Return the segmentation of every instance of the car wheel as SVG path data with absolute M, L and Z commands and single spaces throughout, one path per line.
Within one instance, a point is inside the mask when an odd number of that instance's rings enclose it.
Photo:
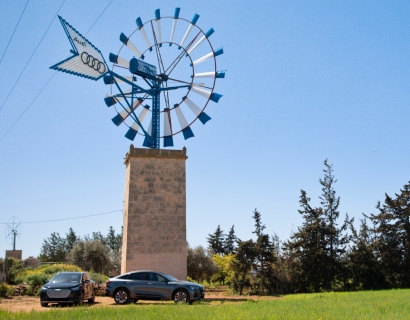
M 41 306 L 44 307 L 48 307 L 48 303 L 41 303 Z
M 114 299 L 117 304 L 122 304 L 120 305 L 128 304 L 130 301 L 130 295 L 127 289 L 121 288 L 114 292 Z
M 78 297 L 78 302 L 77 300 L 76 305 L 81 305 L 79 306 L 83 305 L 84 295 L 85 294 L 81 291 L 80 290 Z
M 92 294 L 92 296 L 89 300 L 88 298 L 88 303 L 95 303 L 95 292 L 93 289 Z
M 189 298 L 188 294 L 185 290 L 179 289 L 175 291 L 173 295 L 173 299 L 175 303 L 185 303 L 189 302 Z

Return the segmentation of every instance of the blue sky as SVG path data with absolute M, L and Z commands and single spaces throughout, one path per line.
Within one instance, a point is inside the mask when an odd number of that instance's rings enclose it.
M 218 80 L 215 91 L 224 95 L 218 104 L 210 103 L 205 111 L 213 118 L 204 126 L 196 121 L 192 128 L 196 137 L 188 140 L 177 138 L 175 148 L 187 147 L 187 239 L 191 246 L 206 245 L 206 236 L 219 226 L 227 232 L 233 224 L 238 237 L 245 240 L 253 237 L 252 210 L 258 208 L 269 233 L 277 233 L 283 241 L 302 223 L 298 203 L 301 189 L 306 190 L 314 205 L 319 205 L 320 185 L 324 159 L 334 165 L 337 193 L 341 198 L 340 213 L 355 217 L 357 223 L 363 213 L 375 212 L 375 205 L 387 193 L 392 195 L 410 180 L 409 120 L 410 116 L 410 3 L 406 1 L 183 1 L 138 1 L 114 0 L 88 33 L 87 38 L 102 51 L 107 61 L 110 52 L 117 52 L 121 45 L 119 33 L 129 34 L 136 29 L 135 20 L 139 15 L 143 22 L 153 18 L 155 9 L 160 8 L 163 16 L 172 16 L 176 7 L 181 7 L 180 16 L 190 20 L 196 12 L 201 16 L 197 24 L 203 29 L 215 28 L 215 32 L 210 39 L 214 48 L 224 46 L 224 54 L 217 57 L 218 70 L 227 70 L 226 78 Z M 23 222 L 68 218 L 121 210 L 123 206 L 125 167 L 122 161 L 131 143 L 123 137 L 126 130 L 112 124 L 113 110 L 106 107 L 103 100 L 108 90 L 101 80 L 97 82 L 58 72 L 20 119 L 16 122 L 54 73 L 49 67 L 69 56 L 70 45 L 58 19 L 54 20 L 23 74 L 5 103 L 7 97 L 63 1 L 42 1 L 30 0 L 0 65 L 0 104 L 4 104 L 0 112 L 0 223 L 1 229 L 15 215 Z M 110 225 L 119 232 L 122 222 L 122 212 L 117 212 L 95 217 L 44 223 L 23 223 L 21 235 L 17 240 L 17 249 L 23 250 L 23 257 L 38 256 L 43 239 L 55 231 L 64 236 L 71 226 L 80 236 L 97 230 L 106 233 Z M 83 34 L 87 32 L 110 1 L 82 1 L 66 0 L 58 13 Z M 25 5 L 25 0 L 2 2 L 0 28 L 0 56 L 2 56 Z M 1 231 L 0 252 L 11 248 Z M 140 147 L 143 140 L 137 139 L 133 145 Z

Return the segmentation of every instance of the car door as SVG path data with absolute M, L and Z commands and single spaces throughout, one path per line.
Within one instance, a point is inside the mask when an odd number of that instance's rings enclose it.
M 148 273 L 146 272 L 133 272 L 135 273 L 130 273 L 128 279 L 126 280 L 127 286 L 138 298 L 142 298 L 146 296 L 147 294 Z
M 148 276 L 149 281 L 147 283 L 147 296 L 151 298 L 152 299 L 171 299 L 171 285 L 169 285 L 164 277 L 156 273 L 150 272 Z

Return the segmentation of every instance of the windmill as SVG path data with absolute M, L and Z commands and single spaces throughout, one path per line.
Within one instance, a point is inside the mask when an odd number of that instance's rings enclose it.
M 17 250 L 16 249 L 16 237 L 19 237 L 21 233 L 21 223 L 19 219 L 17 217 L 13 216 L 14 217 L 10 218 L 6 225 L 5 235 L 6 235 L 7 242 L 12 245 L 13 245 L 13 251 Z
M 181 132 L 185 140 L 195 136 L 191 127 L 198 118 L 203 125 L 212 118 L 204 111 L 210 101 L 217 103 L 222 96 L 214 91 L 217 79 L 225 77 L 225 71 L 218 71 L 216 57 L 224 53 L 222 48 L 214 50 L 209 38 L 215 32 L 212 27 L 205 32 L 196 25 L 200 15 L 196 14 L 190 21 L 180 17 L 180 8 L 176 8 L 173 16 L 161 16 L 159 8 L 155 12 L 155 18 L 143 23 L 139 16 L 136 20 L 136 29 L 128 35 L 120 34 L 121 47 L 117 53 L 110 53 L 108 60 L 114 64 L 109 68 L 101 52 L 59 15 L 60 21 L 72 46 L 73 56 L 54 65 L 50 68 L 94 80 L 103 79 L 105 84 L 110 86 L 110 92 L 104 99 L 106 105 L 116 111 L 112 121 L 116 126 L 124 125 L 128 127 L 124 137 L 133 140 L 139 135 L 144 137 L 143 146 L 159 150 L 161 138 L 165 148 L 174 146 L 173 137 Z

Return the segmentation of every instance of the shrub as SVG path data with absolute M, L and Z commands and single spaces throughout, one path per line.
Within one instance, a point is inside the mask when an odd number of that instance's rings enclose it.
M 7 296 L 8 291 L 9 287 L 8 289 L 9 286 L 5 283 L 1 283 L 0 286 L 0 297 L 2 298 Z
M 99 273 L 91 272 L 90 271 L 90 275 L 93 281 L 97 284 L 101 284 L 107 282 L 108 278 L 107 276 Z
M 49 277 L 45 274 L 31 274 L 26 277 L 24 282 L 28 283 L 29 285 L 34 287 L 37 286 L 41 286 L 45 283 L 48 278 Z
M 12 284 L 13 284 L 17 283 L 15 281 L 18 274 L 23 270 L 23 266 L 21 261 L 13 258 L 6 258 L 5 262 L 6 268 L 6 273 L 8 278 L 8 282 Z

